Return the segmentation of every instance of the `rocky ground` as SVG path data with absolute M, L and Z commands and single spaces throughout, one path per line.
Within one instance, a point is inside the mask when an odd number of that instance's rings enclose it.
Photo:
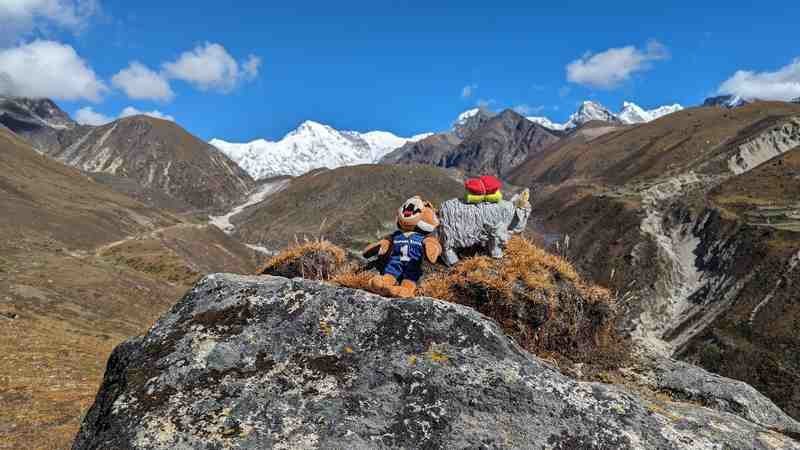
M 360 291 L 336 287 L 320 282 L 266 276 L 250 277 L 216 274 L 205 277 L 143 337 L 129 340 L 115 349 L 95 403 L 87 414 L 73 448 L 77 450 L 114 448 L 167 449 L 275 448 L 288 449 L 333 448 L 707 448 L 800 449 L 800 426 L 755 392 L 742 389 L 726 402 L 724 391 L 730 381 L 701 374 L 687 381 L 681 368 L 654 374 L 661 384 L 675 391 L 695 392 L 688 402 L 641 396 L 624 387 L 575 381 L 515 345 L 495 323 L 468 307 L 431 299 L 390 300 Z M 719 399 L 701 406 L 696 399 Z

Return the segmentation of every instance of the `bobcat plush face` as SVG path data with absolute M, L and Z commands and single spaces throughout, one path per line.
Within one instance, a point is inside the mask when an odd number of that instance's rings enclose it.
M 439 222 L 432 204 L 422 199 L 418 195 L 409 199 L 398 209 L 397 218 L 397 224 L 399 229 L 406 232 L 415 231 L 426 233 L 432 232 L 439 226 Z

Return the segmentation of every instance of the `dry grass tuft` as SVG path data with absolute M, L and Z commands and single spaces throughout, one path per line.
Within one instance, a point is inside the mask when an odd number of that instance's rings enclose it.
M 298 277 L 319 280 L 330 280 L 342 267 L 346 261 L 346 252 L 341 248 L 324 239 L 299 243 L 284 250 L 269 260 L 257 273 L 263 275 L 273 275 L 291 278 Z
M 494 259 L 483 256 L 469 258 L 447 271 L 431 274 L 420 284 L 420 294 L 472 307 L 497 321 L 518 343 L 531 352 L 560 361 L 595 362 L 602 360 L 602 365 L 622 357 L 620 342 L 615 331 L 616 305 L 613 297 L 608 290 L 584 282 L 570 263 L 561 257 L 551 254 L 522 237 L 513 237 L 509 242 L 503 259 Z
M 525 349 L 542 357 L 556 361 L 559 366 L 568 366 L 573 362 L 603 368 L 617 366 L 622 359 L 625 347 L 615 332 L 616 305 L 613 297 L 608 290 L 582 281 L 575 269 L 567 260 L 547 252 L 532 242 L 521 237 L 513 237 L 507 245 L 505 256 L 501 259 L 479 256 L 464 259 L 455 267 L 444 269 L 439 267 L 424 278 L 418 289 L 418 294 L 472 307 L 498 322 L 507 334 L 513 338 Z M 320 240 L 299 244 L 289 248 L 271 259 L 259 273 L 324 280 L 349 288 L 368 290 L 370 280 L 377 272 L 356 263 L 347 261 L 345 251 L 327 241 Z
M 343 268 L 333 275 L 330 281 L 341 286 L 355 289 L 368 290 L 369 286 L 369 281 L 375 276 L 375 272 L 370 271 L 358 266 L 355 264 L 346 264 Z

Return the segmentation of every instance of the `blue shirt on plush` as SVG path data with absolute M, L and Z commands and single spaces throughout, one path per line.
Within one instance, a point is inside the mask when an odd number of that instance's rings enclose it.
M 416 283 L 422 275 L 421 265 L 424 252 L 423 243 L 425 235 L 419 233 L 413 232 L 406 236 L 402 231 L 396 231 L 392 236 L 392 248 L 390 256 L 384 269 L 384 273 L 392 275 L 400 280 L 409 280 Z

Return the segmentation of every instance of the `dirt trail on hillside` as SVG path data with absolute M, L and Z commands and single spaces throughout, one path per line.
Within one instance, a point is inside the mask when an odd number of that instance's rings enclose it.
M 168 230 L 183 229 L 193 229 L 200 230 L 210 225 L 203 224 L 179 223 L 179 224 L 158 228 L 148 232 L 135 235 L 128 236 L 122 239 L 97 247 L 94 252 L 94 256 L 98 257 L 109 250 L 120 245 L 136 240 L 151 239 L 159 239 L 161 234 Z

